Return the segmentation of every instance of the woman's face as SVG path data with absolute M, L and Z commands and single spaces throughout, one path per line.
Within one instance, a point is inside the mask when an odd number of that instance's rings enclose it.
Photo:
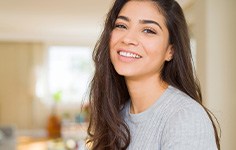
M 131 1 L 133 0 L 127 2 L 121 10 L 119 14 L 115 23 L 115 27 L 112 32 L 110 42 L 109 44 L 110 48 L 110 55 L 112 63 L 114 67 L 118 74 L 125 76 L 125 78 L 139 78 L 153 76 L 157 75 L 159 77 L 161 69 L 162 69 L 164 62 L 170 60 L 172 56 L 172 47 L 168 44 L 169 34 L 167 28 L 165 24 L 165 20 L 164 16 L 160 13 L 155 3 L 151 1 Z

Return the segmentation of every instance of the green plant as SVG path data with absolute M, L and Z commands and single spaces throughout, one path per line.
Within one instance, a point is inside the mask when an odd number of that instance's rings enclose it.
M 62 91 L 61 90 L 59 91 L 55 91 L 57 92 L 53 93 L 53 99 L 55 103 L 59 103 L 61 101 L 62 97 Z

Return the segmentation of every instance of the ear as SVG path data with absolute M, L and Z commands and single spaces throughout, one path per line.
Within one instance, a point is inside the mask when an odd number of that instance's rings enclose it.
M 166 61 L 171 61 L 174 55 L 174 49 L 172 45 L 168 45 L 165 58 Z

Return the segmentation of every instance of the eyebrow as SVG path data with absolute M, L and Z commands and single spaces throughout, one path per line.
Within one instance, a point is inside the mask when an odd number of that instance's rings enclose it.
M 143 24 L 154 24 L 158 26 L 161 30 L 163 30 L 161 26 L 158 22 L 151 20 L 147 20 L 146 19 L 138 21 Z M 124 16 L 118 16 L 117 19 L 120 19 L 130 22 L 130 19 L 128 17 Z

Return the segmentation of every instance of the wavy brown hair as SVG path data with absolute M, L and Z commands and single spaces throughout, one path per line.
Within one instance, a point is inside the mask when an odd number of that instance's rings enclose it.
M 111 62 L 109 52 L 109 44 L 111 33 L 114 28 L 116 19 L 121 9 L 129 0 L 116 0 L 113 5 L 108 14 L 105 22 L 105 26 L 100 38 L 94 47 L 93 58 L 95 65 L 95 73 L 90 85 L 90 93 L 89 97 L 90 101 L 91 111 L 90 121 L 88 129 L 89 138 L 87 143 L 92 143 L 92 150 L 122 150 L 127 148 L 130 142 L 130 132 L 120 113 L 126 103 L 130 98 L 126 84 L 123 76 L 119 75 L 115 70 Z M 218 149 L 220 150 L 220 146 L 218 133 L 210 111 L 202 105 L 202 96 L 199 83 L 196 77 L 192 63 L 192 59 L 190 45 L 190 39 L 186 21 L 182 10 L 178 3 L 174 0 L 149 0 L 155 2 L 158 10 L 163 14 L 169 33 L 169 43 L 172 44 L 174 51 L 173 59 L 170 61 L 165 63 L 161 73 L 162 80 L 182 91 L 191 97 L 200 104 L 201 104 L 207 113 L 212 122 L 215 133 L 215 138 Z

